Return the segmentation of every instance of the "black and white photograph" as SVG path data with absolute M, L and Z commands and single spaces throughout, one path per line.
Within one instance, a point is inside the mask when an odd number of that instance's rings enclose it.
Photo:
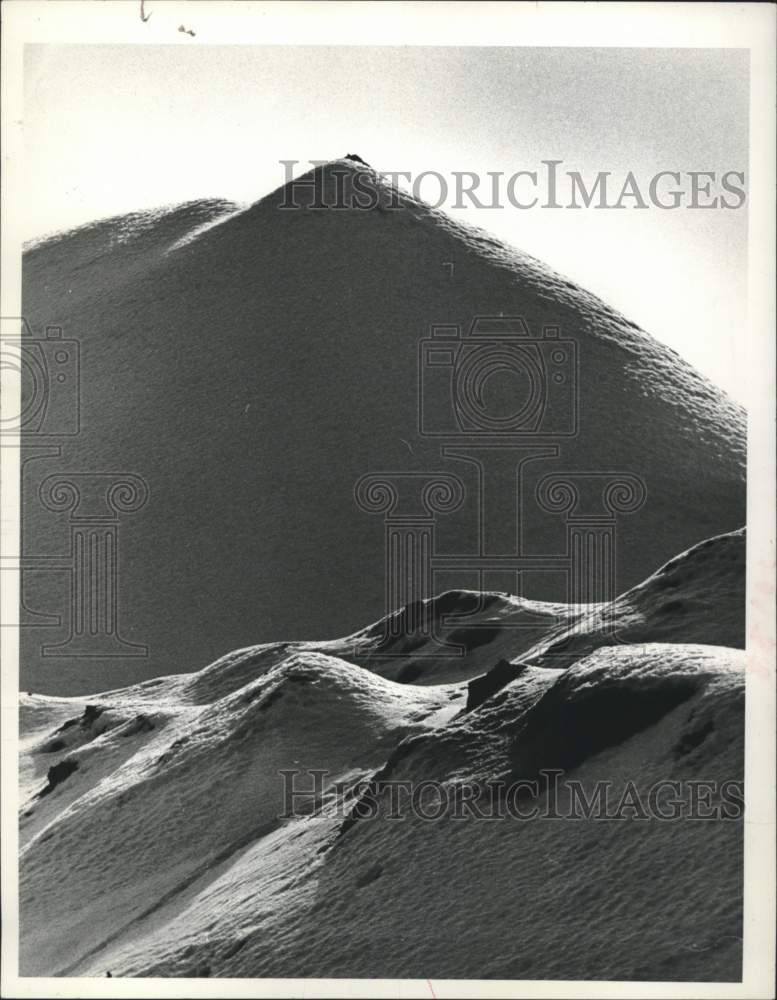
M 187 0 L 5 0 L 3 97 L 2 508 L 3 996 L 580 996 L 773 997 L 775 916 L 774 147 L 775 6 L 754 4 L 197 3 Z

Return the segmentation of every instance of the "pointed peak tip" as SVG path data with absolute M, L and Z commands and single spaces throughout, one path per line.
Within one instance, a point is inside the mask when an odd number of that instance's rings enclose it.
M 372 167 L 369 163 L 356 153 L 347 153 L 344 158 L 346 160 L 358 163 L 368 167 Z

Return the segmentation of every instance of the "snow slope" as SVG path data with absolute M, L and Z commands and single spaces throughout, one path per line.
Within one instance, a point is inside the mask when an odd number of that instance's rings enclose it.
M 237 691 L 199 707 L 191 706 L 180 686 L 181 702 L 170 683 L 147 694 L 144 690 L 113 695 L 93 708 L 94 721 L 85 717 L 54 736 L 66 746 L 54 751 L 48 739 L 35 750 L 41 774 L 54 759 L 78 767 L 51 791 L 30 799 L 22 817 L 23 857 L 23 893 L 29 901 L 24 918 L 36 931 L 23 937 L 34 963 L 55 968 L 69 956 L 111 936 L 196 878 L 273 829 L 282 810 L 278 772 L 281 768 L 327 768 L 332 777 L 378 764 L 401 737 L 424 727 L 431 717 L 460 701 L 463 692 L 400 687 L 338 660 L 314 653 L 293 656 Z M 50 924 L 67 925 L 67 932 L 51 938 Z
M 745 607 L 742 598 L 746 588 L 746 533 L 744 529 L 708 539 L 673 558 L 648 578 L 610 603 L 589 608 L 574 616 L 573 620 L 547 629 L 545 635 L 531 647 L 514 651 L 511 671 L 505 662 L 490 672 L 490 681 L 483 688 L 491 694 L 526 663 L 563 668 L 593 649 L 610 644 L 635 644 L 659 641 L 708 644 L 739 648 L 745 647 Z
M 388 208 L 393 193 L 364 166 L 345 160 L 319 169 L 325 189 L 332 195 L 335 170 L 361 171 L 380 194 L 380 209 L 282 210 L 283 189 L 242 210 L 217 200 L 100 223 L 31 246 L 23 262 L 23 310 L 36 337 L 53 323 L 81 343 L 80 434 L 65 440 L 61 459 L 33 458 L 25 464 L 25 552 L 54 558 L 68 548 L 67 515 L 44 511 L 37 496 L 41 480 L 51 472 L 101 469 L 143 475 L 151 493 L 143 509 L 121 519 L 120 626 L 125 640 L 148 645 L 148 657 L 65 660 L 40 656 L 40 644 L 66 638 L 68 596 L 60 573 L 26 573 L 24 594 L 30 610 L 64 614 L 61 628 L 23 630 L 22 687 L 38 692 L 74 695 L 201 667 L 228 650 L 285 635 L 306 639 L 342 636 L 383 615 L 383 524 L 355 508 L 353 486 L 366 472 L 445 469 L 463 478 L 468 501 L 439 525 L 439 545 L 452 554 L 473 552 L 475 474 L 470 463 L 440 458 L 438 444 L 418 435 L 418 346 L 433 324 L 455 323 L 467 331 L 475 315 L 523 316 L 536 339 L 544 324 L 555 324 L 579 346 L 580 429 L 556 460 L 528 463 L 525 484 L 527 498 L 546 472 L 621 470 L 640 476 L 647 486 L 647 504 L 630 518 L 618 545 L 618 591 L 628 590 L 677 552 L 711 535 L 736 529 L 745 520 L 745 421 L 743 411 L 666 347 L 594 297 L 538 261 L 405 195 Z M 526 503 L 524 535 L 533 554 L 556 554 L 563 545 L 563 524 Z M 569 599 L 559 574 L 529 574 L 521 597 L 555 603 Z M 435 586 L 435 590 L 504 589 L 461 571 Z M 509 526 L 515 515 L 510 497 L 493 512 L 496 524 Z
M 312 650 L 336 656 L 403 684 L 426 685 L 473 679 L 505 661 L 519 670 L 526 662 L 561 669 L 598 645 L 660 641 L 708 644 L 744 648 L 745 528 L 714 537 L 673 558 L 644 581 L 606 605 L 571 605 L 527 600 L 511 594 L 493 592 L 449 591 L 421 603 L 411 617 L 405 607 L 341 640 L 271 643 L 234 651 L 193 676 L 187 685 L 188 697 L 199 699 L 229 692 L 295 650 Z M 492 693 L 515 673 L 500 666 L 501 680 Z
M 467 710 L 467 679 L 482 674 L 487 658 L 525 651 L 525 641 L 511 623 L 526 608 L 492 593 L 480 603 L 481 626 L 499 632 L 458 662 L 454 683 L 399 683 L 333 653 L 334 641 L 265 644 L 238 651 L 193 674 L 168 676 L 86 699 L 22 696 L 24 804 L 21 819 L 21 972 L 26 975 L 295 976 L 736 980 L 741 965 L 742 819 L 643 819 L 626 809 L 621 818 L 529 819 L 394 818 L 378 780 L 437 781 L 447 794 L 468 783 L 531 781 L 552 767 L 581 782 L 589 796 L 596 780 L 610 780 L 616 805 L 629 781 L 645 803 L 655 782 L 693 782 L 736 782 L 743 778 L 744 651 L 732 647 L 742 636 L 735 617 L 720 625 L 720 604 L 741 586 L 743 534 L 737 533 L 685 552 L 614 604 L 640 620 L 634 644 L 614 644 L 586 624 L 588 647 L 562 661 L 525 658 L 511 680 Z M 291 818 L 279 771 L 300 769 L 302 789 L 310 788 L 309 769 L 326 769 L 324 782 Z M 674 593 L 698 602 L 688 616 L 654 614 L 660 580 L 675 580 Z M 476 595 L 457 592 L 432 602 L 450 614 L 471 612 Z M 382 631 L 377 624 L 356 634 L 357 655 L 367 663 Z M 562 618 L 589 623 L 589 610 L 556 607 L 546 620 L 551 634 Z M 568 813 L 570 789 L 562 783 L 554 800 L 558 813 Z M 339 779 L 363 782 L 352 796 L 332 787 Z M 544 805 L 542 788 L 520 806 Z M 699 643 L 704 628 L 722 644 Z M 712 800 L 728 801 L 718 787 Z

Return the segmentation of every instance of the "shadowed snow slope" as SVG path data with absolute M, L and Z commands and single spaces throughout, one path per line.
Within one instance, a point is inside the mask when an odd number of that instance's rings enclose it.
M 611 602 L 588 609 L 582 608 L 572 621 L 546 630 L 546 634 L 531 648 L 515 648 L 512 665 L 503 662 L 490 672 L 490 681 L 481 686 L 482 691 L 493 693 L 528 663 L 563 668 L 598 646 L 623 643 L 662 642 L 703 643 L 744 649 L 745 642 L 746 532 L 741 530 L 708 539 L 672 559 L 646 580 Z
M 250 647 L 229 654 L 186 680 L 188 698 L 205 701 L 236 688 L 296 650 L 311 650 L 333 655 L 400 682 L 421 685 L 470 680 L 486 673 L 493 677 L 481 692 L 494 693 L 528 662 L 542 666 L 562 668 L 600 645 L 662 641 L 712 644 L 743 649 L 745 636 L 745 529 L 706 540 L 669 561 L 646 580 L 606 605 L 571 605 L 533 601 L 500 592 L 450 591 L 402 609 L 345 638 L 321 642 L 286 642 Z
M 477 710 L 453 716 L 462 689 L 399 686 L 336 660 L 295 655 L 240 691 L 199 709 L 174 701 L 175 680 L 144 703 L 141 691 L 116 692 L 100 701 L 106 713 L 165 705 L 149 727 L 122 736 L 120 721 L 86 744 L 81 733 L 67 756 L 80 765 L 48 795 L 27 801 L 32 814 L 54 807 L 22 853 L 22 971 L 27 974 L 226 976 L 418 977 L 736 979 L 741 957 L 742 820 L 642 819 L 621 802 L 630 781 L 645 804 L 656 781 L 741 781 L 744 653 L 719 647 L 654 644 L 600 649 L 564 672 L 532 667 Z M 356 820 L 310 798 L 299 819 L 276 820 L 283 809 L 279 768 L 327 768 L 327 778 L 375 774 L 407 783 L 435 779 L 449 795 L 464 782 L 536 780 L 540 768 L 565 768 L 593 802 L 595 780 L 611 781 L 604 818 L 546 818 L 458 819 L 387 818 L 387 797 L 372 780 L 356 803 Z M 548 792 L 540 783 L 536 796 L 512 802 L 521 816 L 544 806 Z M 557 813 L 568 815 L 570 788 L 564 781 L 553 798 Z M 661 807 L 671 816 L 672 789 L 664 786 Z M 714 800 L 733 804 L 732 794 L 715 791 Z
M 81 704 L 73 703 L 74 714 L 51 735 L 28 748 L 27 790 L 38 774 L 38 786 L 24 805 L 22 820 L 23 967 L 54 973 L 156 910 L 166 898 L 180 894 L 188 884 L 212 872 L 275 829 L 284 810 L 280 770 L 326 768 L 330 780 L 379 764 L 402 737 L 461 707 L 463 690 L 400 686 L 331 657 L 310 653 L 293 655 L 239 690 L 206 704 L 193 706 L 177 678 L 150 690 L 140 688 L 109 694 L 77 716 Z M 63 776 L 52 785 L 52 764 Z M 27 713 L 38 698 L 23 700 Z
M 646 580 L 614 601 L 579 618 L 559 643 L 552 639 L 546 653 L 567 652 L 570 645 L 577 650 L 579 655 L 585 644 L 597 646 L 606 640 L 606 630 L 612 631 L 620 642 L 661 641 L 705 642 L 711 644 L 745 648 L 745 606 L 742 598 L 745 591 L 746 549 L 745 528 L 735 532 L 711 538 L 672 559 Z
M 282 190 L 241 211 L 224 202 L 207 202 L 95 224 L 32 246 L 24 256 L 23 310 L 36 338 L 52 323 L 81 344 L 80 430 L 57 461 L 38 459 L 25 463 L 25 550 L 33 555 L 67 551 L 67 516 L 42 509 L 37 487 L 49 473 L 94 469 L 137 473 L 147 480 L 151 496 L 143 509 L 122 520 L 119 608 L 123 638 L 149 646 L 148 657 L 66 660 L 40 656 L 39 630 L 23 630 L 22 687 L 53 694 L 76 694 L 203 666 L 225 650 L 286 635 L 307 639 L 344 635 L 383 614 L 383 528 L 381 519 L 356 509 L 353 485 L 366 473 L 388 469 L 453 471 L 465 482 L 466 502 L 456 514 L 441 515 L 437 538 L 443 552 L 473 552 L 477 469 L 470 462 L 441 457 L 438 444 L 418 434 L 419 342 L 434 324 L 458 324 L 466 332 L 475 316 L 523 316 L 535 341 L 551 323 L 579 347 L 579 431 L 554 460 L 530 461 L 524 469 L 527 499 L 547 472 L 631 471 L 647 484 L 647 502 L 630 519 L 617 547 L 619 589 L 632 587 L 674 553 L 744 522 L 744 412 L 666 347 L 545 265 L 402 194 L 390 208 L 392 193 L 366 168 L 345 160 L 336 165 L 350 175 L 358 169 L 380 190 L 380 209 L 281 210 Z M 53 644 L 66 639 L 68 597 L 57 572 L 25 575 L 25 597 L 30 610 L 63 614 L 62 629 L 49 628 L 44 640 Z M 524 503 L 524 537 L 533 555 L 556 554 L 564 547 L 563 522 Z M 544 602 L 569 599 L 559 574 L 528 574 L 524 595 Z M 483 588 L 472 573 L 456 572 L 435 589 Z M 513 494 L 491 512 L 500 530 L 515 522 Z M 334 182 L 331 165 L 321 169 L 330 204 Z
M 368 662 L 384 631 L 380 622 L 338 643 L 274 643 L 236 651 L 197 673 L 165 677 L 87 698 L 22 697 L 21 958 L 23 974 L 234 976 L 553 978 L 736 980 L 741 963 L 742 823 L 737 806 L 743 775 L 744 652 L 722 644 L 742 639 L 736 614 L 724 621 L 721 600 L 740 594 L 744 535 L 736 532 L 685 552 L 617 601 L 618 621 L 636 629 L 634 645 L 618 644 L 589 624 L 590 608 L 532 608 L 553 635 L 559 620 L 585 622 L 584 643 L 564 657 L 521 658 L 524 603 L 501 595 L 451 591 L 426 604 L 430 616 L 463 615 L 498 633 L 456 659 L 455 684 L 397 683 L 333 653 L 338 644 Z M 467 678 L 482 673 L 488 648 L 502 657 L 519 650 L 512 674 L 467 709 Z M 430 780 L 438 783 L 431 799 L 417 799 L 427 818 L 405 805 L 398 820 L 384 781 L 404 782 L 416 790 Z M 435 795 L 465 795 L 465 818 L 435 814 Z M 700 602 L 689 614 L 658 614 L 668 580 L 675 600 Z M 695 812 L 722 808 L 726 818 L 684 818 L 694 793 L 705 799 Z M 283 771 L 296 771 L 299 800 L 284 795 Z M 547 789 L 542 773 L 550 768 L 565 773 L 555 792 Z M 566 817 L 581 793 L 594 805 L 577 818 Z M 602 813 L 597 812 L 595 782 L 610 781 Z M 482 818 L 497 803 L 509 809 L 501 819 Z M 693 782 L 715 782 L 710 794 L 690 791 Z M 720 645 L 698 644 L 705 627 Z M 311 770 L 326 772 L 315 785 Z

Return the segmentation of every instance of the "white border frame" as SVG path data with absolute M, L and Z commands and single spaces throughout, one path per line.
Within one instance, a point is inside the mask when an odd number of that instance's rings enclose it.
M 0 628 L 2 749 L 2 995 L 9 997 L 314 997 L 585 997 L 766 998 L 774 996 L 775 936 L 775 40 L 777 7 L 754 3 L 607 3 L 257 2 L 225 0 L 145 0 L 154 17 L 143 24 L 135 0 L 8 0 L 2 3 L 2 135 L 3 141 L 2 316 L 20 316 L 20 241 L 23 101 L 23 47 L 25 43 L 226 44 L 447 45 L 657 47 L 729 47 L 750 49 L 751 94 L 749 175 L 748 296 L 748 498 L 745 890 L 743 983 L 677 983 L 589 981 L 257 980 L 19 978 L 17 933 L 18 635 L 14 628 Z M 11 557 L 19 551 L 19 449 L 1 448 L 2 551 Z M 16 615 L 19 587 L 3 583 L 0 620 Z M 19 387 L 3 382 L 3 397 L 10 406 Z M 194 38 L 176 30 L 181 22 L 197 30 Z

